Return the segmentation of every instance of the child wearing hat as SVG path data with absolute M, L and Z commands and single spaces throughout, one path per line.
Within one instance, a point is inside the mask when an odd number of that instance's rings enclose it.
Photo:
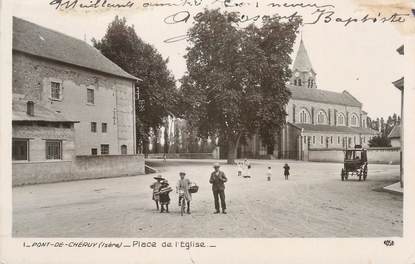
M 190 203 L 192 199 L 192 196 L 190 192 L 189 193 L 189 189 L 191 185 L 191 181 L 187 178 L 185 178 L 186 173 L 184 172 L 179 172 L 180 178 L 177 183 L 176 188 L 176 193 L 183 192 L 183 196 L 181 198 L 179 195 L 179 205 L 180 207 L 182 202 L 186 202 L 187 204 L 187 214 L 190 214 Z
M 159 190 L 159 196 L 161 207 L 160 213 L 163 213 L 165 210 L 168 214 L 169 213 L 169 209 L 168 206 L 170 202 L 170 199 L 169 194 L 172 190 L 172 189 L 169 185 L 168 181 L 167 180 L 163 180 L 162 182 L 161 180 L 161 186 Z M 166 207 L 166 211 L 165 209 Z
M 161 181 L 165 179 L 159 175 L 156 177 L 153 178 L 157 181 L 150 185 L 150 187 L 153 191 L 152 198 L 155 202 L 156 204 L 157 212 L 159 209 L 159 190 L 161 186 Z

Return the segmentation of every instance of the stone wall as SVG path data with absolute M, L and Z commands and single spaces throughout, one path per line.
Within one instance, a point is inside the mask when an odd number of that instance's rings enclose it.
M 72 171 L 73 179 L 89 179 L 102 178 L 137 175 L 145 173 L 144 168 L 144 159 L 142 155 L 104 155 L 100 156 L 76 156 L 72 167 Z
M 13 181 L 13 186 L 16 186 L 28 184 L 36 184 L 57 182 L 87 179 L 91 179 L 115 177 L 137 175 L 144 174 L 144 159 L 142 155 L 105 155 L 101 156 L 76 156 L 73 161 L 67 161 L 63 160 L 55 161 L 41 161 L 19 162 L 13 162 L 12 169 Z
M 400 148 L 369 148 L 367 153 L 368 159 L 368 163 L 389 164 L 400 164 Z M 308 154 L 308 161 L 323 162 L 337 162 L 342 163 L 344 160 L 344 154 L 343 149 L 309 149 Z

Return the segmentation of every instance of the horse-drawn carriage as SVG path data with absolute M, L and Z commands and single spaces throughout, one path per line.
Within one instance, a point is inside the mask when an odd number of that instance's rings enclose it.
M 349 176 L 357 176 L 361 182 L 362 178 L 365 181 L 367 177 L 368 169 L 367 154 L 367 150 L 362 148 L 360 145 L 356 145 L 354 149 L 344 149 L 344 166 L 341 171 L 341 181 L 348 180 Z

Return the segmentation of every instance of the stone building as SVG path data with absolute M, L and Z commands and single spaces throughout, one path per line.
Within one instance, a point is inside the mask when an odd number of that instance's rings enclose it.
M 276 132 L 276 137 L 277 145 L 270 147 L 262 144 L 261 139 L 258 135 L 252 137 L 246 145 L 240 147 L 238 151 L 238 158 L 248 157 L 257 158 L 270 157 L 285 159 L 307 159 L 307 153 L 308 149 L 327 149 L 351 147 L 355 145 L 361 145 L 368 148 L 368 142 L 377 132 L 367 127 L 367 112 L 363 111 L 361 102 L 347 91 L 339 92 L 335 92 L 318 89 L 316 79 L 317 74 L 312 65 L 303 41 L 302 39 L 293 65 L 292 76 L 286 88 L 291 92 L 291 98 L 286 107 L 287 116 L 286 119 L 286 124 L 281 131 Z
M 122 159 L 124 163 L 130 159 L 136 161 L 137 157 L 123 158 L 115 157 L 119 155 L 132 156 L 136 155 L 135 120 L 135 88 L 138 78 L 130 75 L 103 55 L 97 50 L 83 41 L 18 18 L 13 18 L 13 43 L 12 60 L 13 78 L 12 89 L 14 98 L 13 105 L 13 162 L 16 162 L 18 148 L 22 151 L 19 157 L 19 164 L 23 160 L 32 164 L 43 161 L 63 162 L 73 160 L 80 161 L 81 157 L 94 156 L 110 156 L 117 160 Z M 26 114 L 25 118 L 15 119 L 18 108 L 22 118 L 22 105 L 26 105 L 29 101 L 33 103 L 36 115 L 48 114 L 52 119 L 40 117 L 34 121 Z M 49 148 L 48 140 L 54 138 L 55 144 Z M 98 159 L 88 158 L 97 165 L 102 161 Z M 56 175 L 50 178 L 57 179 L 64 176 Z M 38 144 L 43 140 L 46 145 L 42 147 Z M 72 174 L 77 170 L 72 168 Z M 13 169 L 18 169 L 16 164 Z M 26 151 L 24 146 L 26 140 Z
M 355 147 L 353 145 L 361 145 L 368 148 L 368 142 L 377 133 L 367 126 L 367 112 L 363 111 L 361 102 L 347 91 L 340 92 L 334 92 L 325 90 L 317 89 L 316 73 L 312 65 L 303 41 L 301 40 L 298 52 L 293 65 L 293 74 L 287 87 L 291 93 L 291 98 L 286 108 L 287 114 L 287 125 L 281 133 L 281 139 L 278 147 L 279 153 L 279 157 L 286 158 L 296 158 L 304 159 L 304 150 L 309 148 L 318 149 Z

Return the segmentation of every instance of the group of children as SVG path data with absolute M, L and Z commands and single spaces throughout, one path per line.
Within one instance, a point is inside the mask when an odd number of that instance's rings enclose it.
M 161 209 L 160 210 L 160 214 L 164 212 L 169 213 L 170 195 L 169 195 L 173 190 L 169 185 L 168 181 L 160 175 L 153 178 L 157 181 L 150 185 L 150 187 L 153 191 L 152 198 L 155 201 L 157 210 Z M 190 214 L 190 208 L 191 194 L 189 191 L 191 184 L 190 180 L 184 177 L 187 175 L 183 172 L 180 172 L 180 178 L 177 183 L 176 188 L 176 193 L 180 193 L 179 198 L 179 207 L 183 201 L 187 203 L 187 213 Z
M 241 162 L 241 161 L 237 163 L 237 175 L 246 178 L 250 178 L 251 176 L 250 172 L 251 166 L 249 162 L 245 159 L 244 162 Z M 290 168 L 288 164 L 286 163 L 283 167 L 285 180 L 288 180 L 288 178 L 290 174 Z M 272 170 L 271 166 L 268 166 L 267 173 L 266 172 L 267 180 L 270 181 L 271 181 L 272 175 Z
M 238 169 L 238 176 L 241 176 L 245 178 L 251 178 L 251 172 L 250 174 L 251 166 L 251 165 L 247 159 L 245 159 L 244 162 L 239 161 L 237 165 Z

